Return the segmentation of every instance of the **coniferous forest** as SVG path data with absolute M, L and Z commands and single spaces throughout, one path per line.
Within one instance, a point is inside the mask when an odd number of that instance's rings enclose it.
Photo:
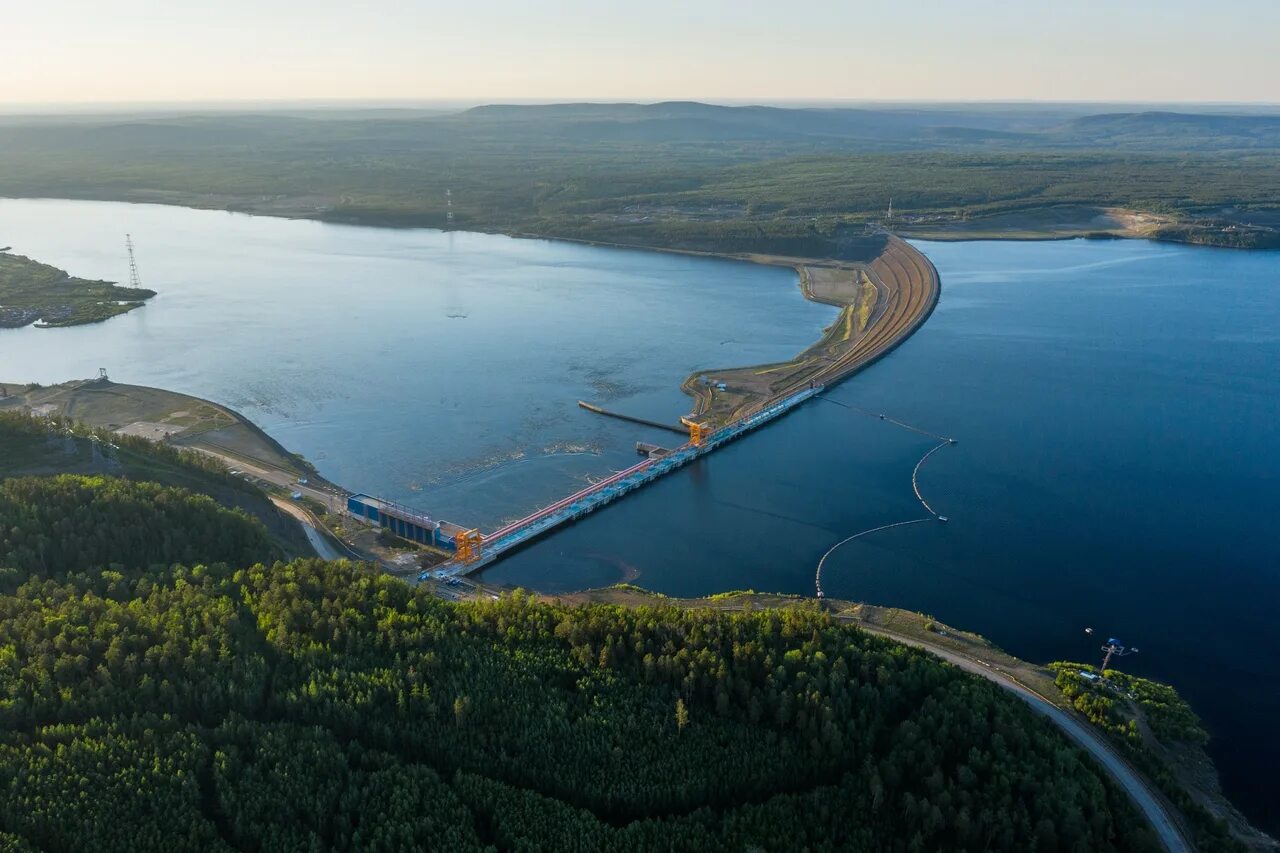
M 660 607 L 566 606 L 516 594 L 495 602 L 448 603 L 359 564 L 313 560 L 280 563 L 260 522 L 182 490 L 120 480 L 63 476 L 0 483 L 0 769 L 0 850 L 101 851 L 258 850 L 981 850 L 1090 851 L 1159 849 L 1140 816 L 1084 754 L 1015 698 L 930 656 L 801 609 L 730 613 Z

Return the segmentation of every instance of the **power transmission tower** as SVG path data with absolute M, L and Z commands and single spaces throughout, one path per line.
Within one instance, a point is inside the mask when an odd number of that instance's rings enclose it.
M 134 288 L 141 288 L 140 280 L 135 259 L 133 243 L 132 244 L 131 235 L 126 234 L 126 245 L 129 263 L 129 272 L 130 286 Z
M 1127 648 L 1115 638 L 1111 638 L 1101 648 L 1105 653 L 1101 668 L 1104 673 L 1108 667 L 1110 660 L 1114 657 L 1121 657 L 1140 652 L 1138 648 Z

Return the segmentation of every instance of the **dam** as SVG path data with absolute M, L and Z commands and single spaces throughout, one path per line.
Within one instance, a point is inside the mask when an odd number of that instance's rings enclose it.
M 489 566 L 511 551 L 597 510 L 764 425 L 888 354 L 928 319 L 940 295 L 940 283 L 936 269 L 918 250 L 896 237 L 886 235 L 882 252 L 871 262 L 807 261 L 803 259 L 773 259 L 774 263 L 792 265 L 799 271 L 805 298 L 835 306 L 841 311 L 819 341 L 788 362 L 696 373 L 683 386 L 694 399 L 693 413 L 681 419 L 681 427 L 613 412 L 581 400 L 580 408 L 601 415 L 670 430 L 688 429 L 688 442 L 666 454 L 648 454 L 646 459 L 490 532 L 433 520 L 415 511 L 360 494 L 348 499 L 348 510 L 359 518 L 376 523 L 401 537 L 453 551 L 454 557 L 437 568 L 420 573 L 419 580 L 467 575 Z

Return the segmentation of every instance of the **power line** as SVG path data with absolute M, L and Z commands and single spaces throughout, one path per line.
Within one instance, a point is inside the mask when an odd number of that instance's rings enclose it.
M 136 263 L 133 244 L 131 239 L 131 235 L 126 234 L 126 245 L 129 263 L 129 279 L 131 288 L 141 288 L 141 283 Z

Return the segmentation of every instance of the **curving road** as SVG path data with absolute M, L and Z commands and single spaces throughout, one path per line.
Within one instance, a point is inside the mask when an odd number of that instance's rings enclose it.
M 1195 849 L 1185 836 L 1165 802 L 1111 746 L 1102 735 L 1037 693 L 999 670 L 968 656 L 881 628 L 867 625 L 855 619 L 840 619 L 856 625 L 864 630 L 929 652 L 969 672 L 981 676 L 1018 696 L 1034 710 L 1047 717 L 1077 744 L 1087 750 L 1112 778 L 1125 790 L 1156 832 L 1161 842 L 1170 853 L 1189 853 Z
M 318 557 L 327 560 L 352 559 L 354 557 L 359 560 L 358 555 L 341 553 L 317 528 L 318 523 L 313 515 L 302 507 L 289 501 L 274 495 L 268 495 L 273 504 L 280 510 L 294 518 L 300 524 L 307 539 Z

